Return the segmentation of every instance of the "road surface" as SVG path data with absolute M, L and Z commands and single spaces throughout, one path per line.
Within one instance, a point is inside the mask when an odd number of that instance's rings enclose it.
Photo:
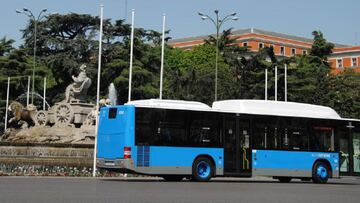
M 314 184 L 310 182 L 306 182 L 294 181 L 290 183 L 280 183 L 274 180 L 267 178 L 235 179 L 236 178 L 217 178 L 208 183 L 200 183 L 187 181 L 179 182 L 166 182 L 159 178 L 82 178 L 60 177 L 0 177 L 0 202 L 64 202 L 68 203 L 73 202 L 182 202 L 257 202 L 261 203 L 280 202 L 299 202 L 303 203 L 316 202 L 324 202 L 328 203 L 333 202 L 339 203 L 352 202 L 360 202 L 360 177 L 345 177 L 341 179 L 336 179 L 330 180 L 328 184 Z

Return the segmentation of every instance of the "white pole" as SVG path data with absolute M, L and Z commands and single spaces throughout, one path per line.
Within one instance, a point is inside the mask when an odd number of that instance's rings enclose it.
M 162 44 L 161 59 L 161 63 L 160 80 L 160 94 L 159 98 L 162 99 L 163 80 L 163 76 L 164 60 L 164 52 L 165 36 L 165 27 L 166 17 L 164 13 L 163 15 L 163 22 L 162 39 Z
M 277 66 L 275 66 L 275 101 L 277 101 Z
M 28 107 L 29 103 L 30 89 L 30 84 L 31 78 L 32 77 L 28 76 L 28 81 L 27 94 L 27 103 L 26 103 Z
M 5 122 L 4 131 L 5 132 L 7 128 L 7 124 L 8 120 L 7 122 L 8 114 L 9 97 L 10 83 L 10 77 L 8 77 L 7 93 L 6 102 L 5 118 Z
M 44 87 L 43 92 L 43 109 L 45 112 L 46 106 L 46 77 L 44 77 L 44 85 L 43 89 Z
M 285 81 L 284 82 L 285 96 L 285 102 L 287 102 L 287 64 L 285 64 L 285 68 L 284 73 L 285 77 L 284 78 Z
M 131 90 L 132 78 L 132 74 L 133 58 L 133 48 L 134 32 L 134 14 L 135 12 L 133 8 L 132 11 L 132 16 L 131 37 L 130 55 L 130 60 L 129 77 L 129 83 L 128 87 L 129 86 L 128 99 L 129 103 L 131 100 Z
M 104 7 L 101 3 L 100 8 L 100 24 L 99 43 L 98 62 L 98 66 L 97 85 L 97 93 L 96 112 L 96 118 L 95 135 L 95 139 L 93 157 L 93 177 L 97 176 L 96 175 L 96 164 L 97 146 L 98 127 L 99 125 L 99 106 L 100 88 L 100 83 L 101 65 L 102 46 L 102 42 L 103 24 L 103 9 Z
M 265 100 L 267 100 L 268 96 L 268 71 L 266 67 L 265 72 Z

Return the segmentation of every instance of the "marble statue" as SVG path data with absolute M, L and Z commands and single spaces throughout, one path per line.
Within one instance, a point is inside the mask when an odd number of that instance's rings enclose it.
M 86 95 L 87 91 L 91 84 L 91 80 L 86 74 L 86 65 L 84 64 L 83 63 L 80 67 L 80 72 L 76 78 L 73 74 L 72 78 L 74 82 L 71 84 L 67 86 L 65 93 L 65 102 L 68 103 L 75 101 L 79 102 L 79 101 L 83 100 L 83 96 Z

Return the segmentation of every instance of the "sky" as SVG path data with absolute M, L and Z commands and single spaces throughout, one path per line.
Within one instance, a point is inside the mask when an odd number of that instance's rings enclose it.
M 22 43 L 21 34 L 20 30 L 24 28 L 28 20 L 27 16 L 15 12 L 16 9 L 28 8 L 36 15 L 44 8 L 48 8 L 48 13 L 57 13 L 62 14 L 75 13 L 99 15 L 100 9 L 100 4 L 104 4 L 104 18 L 118 19 L 122 19 L 126 18 L 127 22 L 131 22 L 131 9 L 135 9 L 135 26 L 147 29 L 152 29 L 161 32 L 162 26 L 162 15 L 166 13 L 166 28 L 171 30 L 170 35 L 173 39 L 210 34 L 215 33 L 215 26 L 208 20 L 203 21 L 197 14 L 200 11 L 214 17 L 214 9 L 219 10 L 220 16 L 224 16 L 233 12 L 237 12 L 238 21 L 231 21 L 227 22 L 222 26 L 222 30 L 232 27 L 235 29 L 255 28 L 310 38 L 312 38 L 311 32 L 315 30 L 319 30 L 323 32 L 326 39 L 332 42 L 349 45 L 360 45 L 360 28 L 357 24 L 360 17 L 360 0 L 354 0 L 251 0 L 133 0 L 2 0 L 0 8 L 0 38 L 5 37 L 16 40 L 15 46 Z

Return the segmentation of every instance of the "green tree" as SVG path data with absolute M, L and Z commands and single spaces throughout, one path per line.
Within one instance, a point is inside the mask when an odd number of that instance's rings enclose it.
M 2 37 L 4 38 L 0 39 L 0 56 L 3 56 L 9 53 L 14 49 L 12 45 L 15 41 L 11 39 L 7 40 L 6 37 Z
M 175 99 L 194 100 L 203 102 L 209 104 L 213 103 L 214 97 L 215 61 L 210 59 L 215 59 L 216 47 L 209 44 L 205 44 L 194 47 L 193 50 L 185 51 L 178 49 L 171 49 L 166 52 L 166 63 L 167 71 L 165 76 L 166 86 L 166 98 Z M 223 99 L 227 97 L 228 91 L 231 88 L 229 84 L 230 72 L 229 66 L 224 62 L 224 58 L 220 55 L 219 59 L 218 86 L 218 94 L 219 99 Z
M 220 34 L 219 39 L 219 51 L 222 52 L 233 45 L 236 41 L 236 39 L 235 38 L 231 38 L 232 30 L 232 28 L 225 30 Z M 206 44 L 211 44 L 215 46 L 216 46 L 217 42 L 216 35 L 209 35 L 207 39 L 204 40 Z
M 331 77 L 331 68 L 326 60 L 328 55 L 331 54 L 331 49 L 335 46 L 331 43 L 328 43 L 320 31 L 313 31 L 314 41 L 312 46 L 309 55 L 304 55 L 293 58 L 294 63 L 290 66 L 289 73 L 289 78 L 288 82 L 289 86 L 289 101 L 303 102 L 307 103 L 323 105 L 327 105 L 330 98 L 326 96 L 329 94 L 330 79 Z
M 330 82 L 330 90 L 327 96 L 329 98 L 328 105 L 335 109 L 342 117 L 351 118 L 360 118 L 360 73 L 355 72 L 351 70 L 347 70 L 342 73 L 332 76 Z
M 327 41 L 324 37 L 322 32 L 320 31 L 313 31 L 312 34 L 314 37 L 314 41 L 312 46 L 310 50 L 310 55 L 319 57 L 321 59 L 324 61 L 326 61 L 328 55 L 329 56 L 332 52 L 333 47 L 334 49 L 334 44 L 332 43 L 327 42 Z

